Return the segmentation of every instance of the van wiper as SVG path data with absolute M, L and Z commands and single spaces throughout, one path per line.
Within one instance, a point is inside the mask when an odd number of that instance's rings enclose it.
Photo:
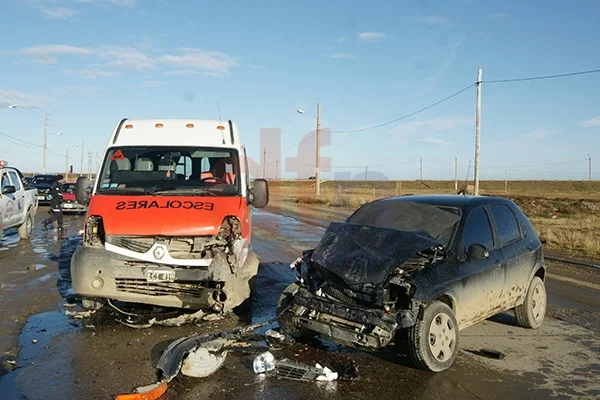
M 145 194 L 153 196 L 155 195 L 155 192 L 149 190 L 149 189 L 141 187 L 133 187 L 129 188 L 115 188 L 101 189 L 100 192 L 102 194 L 126 195 L 134 195 Z
M 200 195 L 210 195 L 218 198 L 218 195 L 208 189 L 202 188 L 204 189 L 179 189 L 171 188 L 169 189 L 164 189 L 156 190 L 153 194 L 182 195 L 193 195 L 191 196 Z

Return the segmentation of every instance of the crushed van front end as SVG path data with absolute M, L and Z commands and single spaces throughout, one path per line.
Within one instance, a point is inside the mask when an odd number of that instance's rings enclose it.
M 218 235 L 194 237 L 155 237 L 112 235 L 103 235 L 100 217 L 92 217 L 87 220 L 84 245 L 78 248 L 71 261 L 71 272 L 73 291 L 84 298 L 100 298 L 170 307 L 193 309 L 204 309 L 225 313 L 238 306 L 250 297 L 253 281 L 258 271 L 259 258 L 249 248 L 247 241 L 241 237 L 239 220 L 233 217 L 226 218 Z

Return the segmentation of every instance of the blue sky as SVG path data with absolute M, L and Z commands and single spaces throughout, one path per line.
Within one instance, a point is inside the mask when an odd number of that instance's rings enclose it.
M 314 118 L 294 112 L 299 108 L 315 115 L 317 102 L 321 102 L 323 128 L 338 132 L 367 127 L 398 118 L 433 103 L 475 82 L 478 67 L 483 69 L 483 81 L 555 74 L 600 68 L 598 2 L 449 0 L 445 1 L 274 1 L 76 0 L 2 0 L 0 10 L 4 38 L 0 50 L 0 131 L 41 146 L 43 139 L 43 113 L 50 113 L 49 133 L 64 131 L 62 136 L 50 136 L 47 147 L 62 155 L 67 147 L 84 141 L 87 152 L 102 153 L 112 130 L 121 118 L 218 118 L 217 99 L 223 119 L 235 119 L 252 158 L 260 164 L 262 148 L 267 147 L 268 177 L 274 177 L 278 158 L 284 177 L 312 175 L 314 137 L 306 140 L 302 146 L 290 148 L 314 130 Z M 600 157 L 600 73 L 561 79 L 482 85 L 481 179 L 503 178 L 505 167 L 509 178 L 587 179 L 587 154 Z M 453 179 L 455 156 L 459 161 L 459 175 L 463 180 L 474 154 L 476 89 L 472 88 L 446 102 L 395 124 L 356 133 L 331 133 L 320 153 L 334 167 L 323 177 L 334 178 L 334 173 L 364 179 L 363 165 L 369 165 L 369 178 L 379 173 L 390 179 L 418 179 L 419 159 L 423 157 L 423 179 Z M 0 136 L 0 157 L 28 171 L 41 169 L 41 148 L 19 147 Z M 261 128 L 281 128 L 281 154 L 272 141 L 261 143 Z M 48 170 L 64 171 L 65 157 L 48 154 Z M 71 162 L 79 170 L 80 150 L 73 147 Z M 5 108 L 17 102 L 18 109 Z

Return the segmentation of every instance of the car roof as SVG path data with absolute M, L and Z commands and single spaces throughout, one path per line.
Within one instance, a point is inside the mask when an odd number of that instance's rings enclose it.
M 476 196 L 454 195 L 405 195 L 407 196 L 385 198 L 375 201 L 408 202 L 413 202 L 421 204 L 428 204 L 437 206 L 459 208 L 464 209 L 492 202 L 508 204 L 512 203 L 511 201 L 505 198 L 488 196 Z

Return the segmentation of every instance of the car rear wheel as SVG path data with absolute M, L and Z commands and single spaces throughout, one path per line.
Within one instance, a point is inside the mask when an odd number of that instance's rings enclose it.
M 282 331 L 293 338 L 298 341 L 308 341 L 314 337 L 315 333 L 309 330 L 304 329 L 294 324 L 291 318 L 294 315 L 288 309 L 293 300 L 294 297 L 298 291 L 299 286 L 295 283 L 291 283 L 283 292 L 278 302 L 277 309 L 277 320 Z
M 422 318 L 418 320 L 414 326 L 408 329 L 408 354 L 414 364 L 419 368 L 435 372 L 440 372 L 449 368 L 457 357 L 459 338 L 458 325 L 452 310 L 448 305 L 439 301 L 434 301 L 425 311 Z
M 544 282 L 540 278 L 536 276 L 531 281 L 523 304 L 519 306 L 515 307 L 515 316 L 519 325 L 526 328 L 537 329 L 542 325 L 545 316 L 547 301 Z
M 29 213 L 28 211 L 26 219 L 23 224 L 19 227 L 18 232 L 21 239 L 30 239 L 34 224 L 34 219 L 30 211 Z

